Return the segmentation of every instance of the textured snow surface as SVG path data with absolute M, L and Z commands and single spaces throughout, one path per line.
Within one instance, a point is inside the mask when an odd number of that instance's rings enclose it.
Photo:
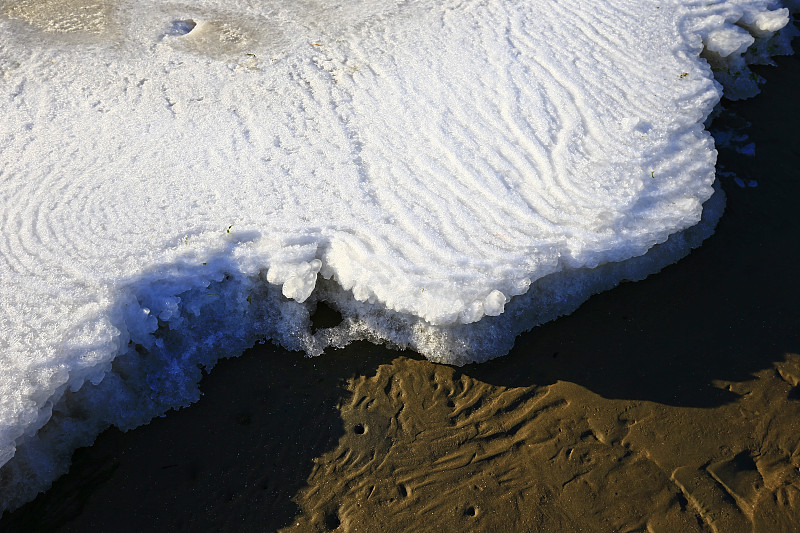
M 703 123 L 721 96 L 712 68 L 732 98 L 753 95 L 759 80 L 746 67 L 787 51 L 788 10 L 775 1 L 526 0 L 446 1 L 321 0 L 156 2 L 142 0 L 0 0 L 0 466 L 0 510 L 20 505 L 65 470 L 71 452 L 111 423 L 127 429 L 196 399 L 200 370 L 265 338 L 311 354 L 361 338 L 413 348 L 434 360 L 458 364 L 503 355 L 519 332 L 572 310 L 591 294 L 651 273 L 680 257 L 710 233 L 722 208 L 720 194 L 703 206 L 713 193 L 715 150 Z M 309 315 L 322 298 L 343 313 L 343 324 L 311 334 Z

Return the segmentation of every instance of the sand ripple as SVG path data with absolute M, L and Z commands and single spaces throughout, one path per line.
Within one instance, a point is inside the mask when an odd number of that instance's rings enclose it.
M 340 408 L 345 430 L 337 448 L 317 458 L 308 486 L 295 498 L 303 512 L 286 531 L 329 531 L 341 524 L 346 531 L 639 531 L 790 532 L 800 520 L 800 406 L 797 393 L 800 380 L 800 355 L 790 353 L 785 361 L 758 373 L 753 381 L 715 384 L 740 396 L 736 403 L 711 409 L 681 408 L 644 401 L 608 400 L 570 382 L 558 382 L 550 386 L 509 388 L 487 384 L 447 367 L 404 358 L 378 368 L 376 376 L 356 378 L 350 385 L 352 397 Z

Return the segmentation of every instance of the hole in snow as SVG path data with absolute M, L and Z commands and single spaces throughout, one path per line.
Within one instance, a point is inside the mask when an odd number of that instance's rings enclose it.
M 324 302 L 318 300 L 316 309 L 311 317 L 311 328 L 312 334 L 320 329 L 331 328 L 339 325 L 343 320 L 343 316 L 337 311 Z
M 185 20 L 178 20 L 172 21 L 171 26 L 169 31 L 169 35 L 179 36 L 189 34 L 196 26 L 196 22 L 191 19 L 187 19 Z

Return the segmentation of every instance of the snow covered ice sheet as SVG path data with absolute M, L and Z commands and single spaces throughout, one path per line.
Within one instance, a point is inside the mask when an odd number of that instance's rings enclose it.
M 265 338 L 311 355 L 361 338 L 415 349 L 433 360 L 460 364 L 503 355 L 519 332 L 572 310 L 592 294 L 626 279 L 639 279 L 680 258 L 712 232 L 723 205 L 713 193 L 715 150 L 703 123 L 722 94 L 714 72 L 730 97 L 752 96 L 759 80 L 746 67 L 788 50 L 788 11 L 778 1 L 527 0 L 330 0 L 238 1 L 0 0 L 0 466 L 0 510 L 24 503 L 66 469 L 71 452 L 111 423 L 127 429 L 196 399 L 200 370 Z M 311 334 L 309 316 L 320 299 L 342 312 L 343 324 Z

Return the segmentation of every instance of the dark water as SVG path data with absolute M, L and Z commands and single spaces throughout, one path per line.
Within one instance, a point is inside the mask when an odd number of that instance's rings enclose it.
M 800 352 L 800 154 L 798 87 L 800 83 L 800 57 L 777 58 L 779 67 L 757 69 L 768 81 L 760 96 L 750 101 L 724 104 L 729 113 L 714 124 L 717 129 L 737 128 L 747 121 L 749 141 L 756 144 L 754 157 L 721 147 L 719 155 L 722 185 L 729 199 L 715 235 L 685 259 L 642 282 L 628 283 L 591 299 L 575 313 L 520 337 L 510 355 L 485 364 L 463 367 L 458 371 L 489 383 L 511 386 L 552 383 L 559 380 L 574 382 L 606 398 L 645 400 L 678 406 L 711 407 L 733 401 L 733 393 L 712 386 L 715 380 L 745 381 L 753 373 L 783 359 L 785 352 Z M 312 360 L 269 346 L 260 346 L 235 359 L 221 362 L 200 385 L 205 395 L 197 404 L 125 434 L 113 429 L 102 434 L 94 447 L 77 451 L 69 474 L 59 479 L 50 491 L 0 521 L 0 531 L 271 531 L 288 524 L 298 510 L 290 499 L 304 484 L 313 466 L 313 459 L 334 446 L 344 431 L 337 409 L 347 378 L 370 374 L 400 353 L 362 343 Z

